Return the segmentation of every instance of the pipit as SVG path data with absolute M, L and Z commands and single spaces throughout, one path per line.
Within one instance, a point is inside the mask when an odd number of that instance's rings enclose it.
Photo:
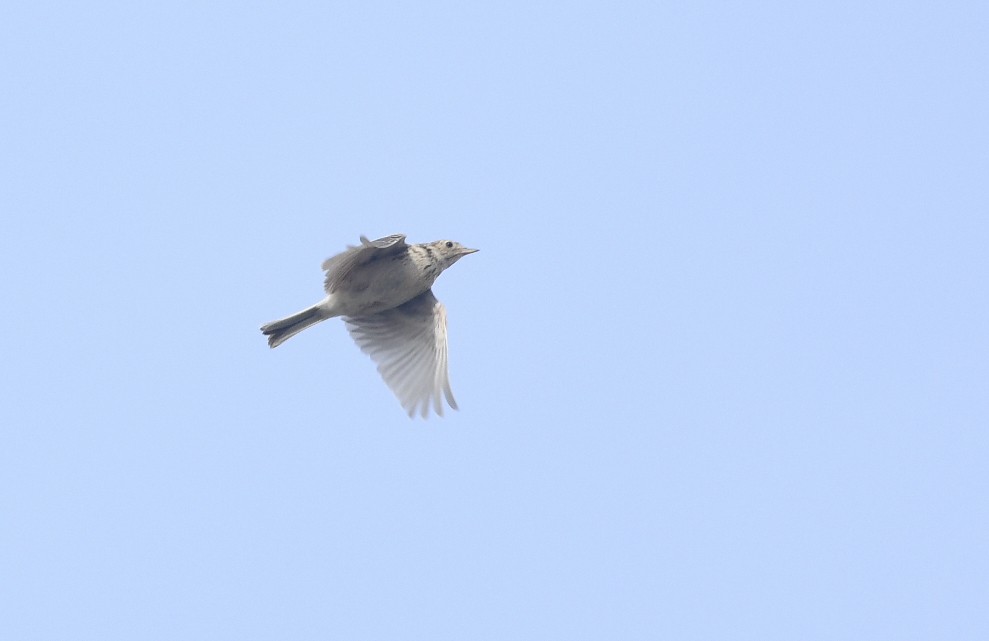
M 396 234 L 372 241 L 361 235 L 359 246 L 349 246 L 347 250 L 324 261 L 326 297 L 320 302 L 288 317 L 261 326 L 271 349 L 312 325 L 333 317 L 342 317 L 351 335 L 363 352 L 367 353 L 377 365 L 379 373 L 411 417 L 418 411 L 426 419 L 432 402 L 436 414 L 443 416 L 442 395 L 451 408 L 458 409 L 448 380 L 446 310 L 432 293 L 431 287 L 440 274 L 464 256 L 477 251 L 448 240 L 409 245 L 404 234 Z

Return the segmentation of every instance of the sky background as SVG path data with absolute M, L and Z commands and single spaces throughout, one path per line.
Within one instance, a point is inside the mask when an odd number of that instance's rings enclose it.
M 989 639 L 989 44 L 989 10 L 985 2 L 550 2 L 76 3 L 6 2 L 0 10 L 0 287 L 5 331 L 0 380 L 0 638 L 25 640 L 608 639 Z M 327 322 L 270 351 L 257 328 L 322 298 L 321 261 L 359 239 L 401 232 L 414 242 L 451 238 L 481 250 L 442 275 L 433 290 L 448 308 L 452 383 L 461 411 L 411 422 L 339 321 Z

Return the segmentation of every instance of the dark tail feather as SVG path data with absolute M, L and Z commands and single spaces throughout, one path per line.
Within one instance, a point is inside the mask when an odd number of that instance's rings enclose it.
M 287 317 L 264 325 L 260 329 L 268 338 L 268 343 L 271 348 L 276 347 L 291 337 L 309 327 L 328 318 L 321 310 L 319 306 L 314 306 Z

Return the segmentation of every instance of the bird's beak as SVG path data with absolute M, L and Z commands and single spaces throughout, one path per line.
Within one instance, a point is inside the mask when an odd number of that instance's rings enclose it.
M 460 252 L 461 255 L 465 255 L 475 253 L 479 251 L 478 249 L 464 248 L 462 248 Z

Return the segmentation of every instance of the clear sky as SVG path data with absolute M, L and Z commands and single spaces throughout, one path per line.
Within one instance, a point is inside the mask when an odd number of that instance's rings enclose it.
M 21 640 L 750 639 L 989 639 L 989 6 L 984 2 L 550 2 L 76 3 L 6 2 L 0 12 L 0 288 L 6 337 L 0 366 L 0 638 Z M 339 321 L 329 321 L 270 351 L 258 326 L 320 300 L 322 260 L 359 239 L 398 232 L 417 242 L 448 238 L 482 249 L 443 274 L 434 290 L 448 308 L 452 383 L 461 411 L 411 422 Z

